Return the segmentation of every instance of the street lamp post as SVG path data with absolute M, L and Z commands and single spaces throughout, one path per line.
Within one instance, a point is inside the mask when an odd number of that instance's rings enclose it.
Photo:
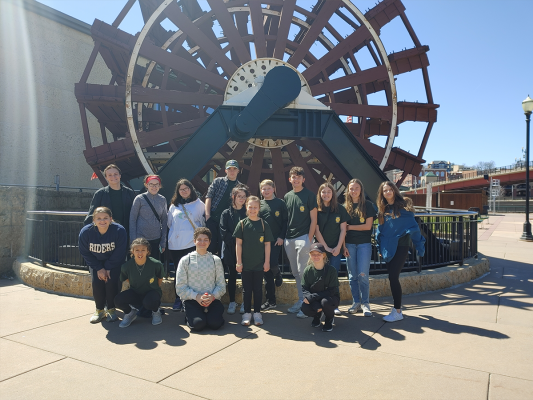
M 522 107 L 526 116 L 526 181 L 526 198 L 525 205 L 526 219 L 523 226 L 523 233 L 519 240 L 533 241 L 533 238 L 531 228 L 531 224 L 529 220 L 529 200 L 530 196 L 529 175 L 529 156 L 530 118 L 533 111 L 533 100 L 528 96 L 522 103 Z

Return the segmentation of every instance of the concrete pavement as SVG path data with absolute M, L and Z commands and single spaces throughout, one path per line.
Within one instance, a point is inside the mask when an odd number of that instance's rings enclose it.
M 479 250 L 491 260 L 491 272 L 478 280 L 455 288 L 403 297 L 405 320 L 391 324 L 384 323 L 381 318 L 389 312 L 392 298 L 384 298 L 373 301 L 374 318 L 344 314 L 338 317 L 333 332 L 325 333 L 310 327 L 310 319 L 300 320 L 286 312 L 286 306 L 264 313 L 265 324 L 261 327 L 241 327 L 240 315 L 226 316 L 226 326 L 219 331 L 194 334 L 185 327 L 182 313 L 171 313 L 163 317 L 163 324 L 153 328 L 148 319 L 139 319 L 126 329 L 120 329 L 117 322 L 92 325 L 87 321 L 94 310 L 93 301 L 41 292 L 14 281 L 0 280 L 0 399 L 108 399 L 142 399 L 146 398 L 199 399 L 255 398 L 274 399 L 386 398 L 403 399 L 533 399 L 533 243 L 519 242 L 524 214 L 492 216 L 485 228 L 479 230 Z M 340 309 L 346 311 L 349 305 L 345 303 Z

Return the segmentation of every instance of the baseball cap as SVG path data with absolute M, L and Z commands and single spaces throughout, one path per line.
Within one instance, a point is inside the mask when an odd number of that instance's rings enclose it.
M 310 247 L 309 252 L 313 251 L 317 251 L 321 253 L 325 253 L 326 251 L 323 245 L 319 243 L 313 243 Z
M 229 169 L 227 168 L 231 167 L 239 168 L 239 165 L 237 161 L 235 160 L 229 160 L 226 162 L 225 169 Z

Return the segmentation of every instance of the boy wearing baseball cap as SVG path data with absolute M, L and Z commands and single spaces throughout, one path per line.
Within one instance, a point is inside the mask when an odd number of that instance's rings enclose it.
M 220 217 L 223 211 L 229 207 L 231 202 L 230 196 L 233 189 L 240 182 L 236 179 L 239 172 L 239 163 L 235 160 L 227 160 L 225 167 L 226 176 L 216 178 L 209 187 L 206 197 L 205 204 L 205 209 L 206 227 L 210 229 L 212 236 L 211 242 L 208 250 L 213 254 L 220 254 L 221 241 L 220 236 Z

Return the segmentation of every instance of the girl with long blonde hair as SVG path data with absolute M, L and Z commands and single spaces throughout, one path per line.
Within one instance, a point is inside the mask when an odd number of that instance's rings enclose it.
M 346 255 L 350 287 L 353 299 L 352 305 L 348 311 L 355 314 L 360 309 L 365 317 L 372 317 L 369 301 L 369 274 L 372 251 L 371 237 L 373 221 L 376 215 L 374 204 L 365 198 L 365 193 L 363 183 L 358 179 L 352 179 L 348 184 L 345 193 L 345 200 L 344 207 L 350 217 L 348 221 L 344 250 L 345 257 Z

